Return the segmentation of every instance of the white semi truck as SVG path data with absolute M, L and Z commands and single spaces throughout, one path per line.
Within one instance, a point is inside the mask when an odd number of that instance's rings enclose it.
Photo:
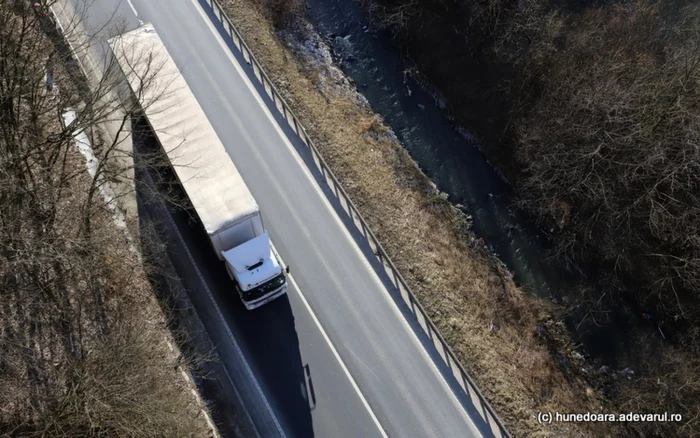
M 285 273 L 273 251 L 268 233 L 264 228 L 259 207 L 165 46 L 150 23 L 108 41 L 117 62 L 168 158 L 178 179 L 205 229 L 216 254 L 224 263 L 229 276 L 234 280 L 238 294 L 247 309 L 254 309 L 286 293 L 287 285 Z

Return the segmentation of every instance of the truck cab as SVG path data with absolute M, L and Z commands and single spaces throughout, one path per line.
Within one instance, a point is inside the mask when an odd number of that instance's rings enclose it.
M 261 235 L 231 249 L 221 252 L 227 271 L 236 284 L 236 288 L 240 298 L 247 309 L 251 310 L 263 305 L 286 293 L 287 287 L 287 282 L 285 274 L 276 257 L 272 251 L 268 233 L 264 231 Z

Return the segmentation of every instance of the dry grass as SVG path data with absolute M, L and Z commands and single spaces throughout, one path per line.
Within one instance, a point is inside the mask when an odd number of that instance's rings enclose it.
M 53 100 L 46 94 L 41 80 L 47 56 L 59 57 L 31 13 L 24 15 L 8 1 L 0 1 L 0 48 L 2 56 L 0 94 L 3 110 L 0 128 L 0 435 L 16 437 L 43 436 L 210 436 L 211 432 L 201 412 L 202 408 L 174 364 L 179 351 L 171 347 L 173 339 L 137 254 L 131 251 L 122 231 L 115 225 L 110 211 L 93 189 L 93 182 L 69 130 L 60 125 L 60 116 L 67 106 L 75 107 L 79 101 L 71 88 L 61 61 L 54 62 L 53 71 L 62 93 Z M 100 122 L 77 109 L 79 123 L 86 127 Z
M 84 205 L 90 182 L 83 158 L 75 149 L 69 153 L 68 168 L 83 174 L 65 188 L 72 194 L 60 203 L 56 220 L 58 234 L 67 238 L 58 240 L 54 261 L 64 267 L 69 277 L 62 290 L 57 290 L 66 306 L 57 309 L 54 302 L 30 287 L 41 288 L 29 279 L 17 279 L 22 286 L 3 294 L 1 340 L 3 375 L 0 379 L 0 429 L 14 436 L 62 435 L 71 433 L 85 436 L 103 433 L 127 433 L 133 436 L 160 436 L 165 432 L 174 436 L 211 436 L 211 431 L 200 412 L 202 408 L 174 364 L 179 352 L 168 345 L 176 345 L 137 255 L 129 250 L 123 232 L 116 227 L 105 205 L 92 216 L 93 233 L 89 242 L 78 238 L 80 222 L 75 220 L 77 207 Z M 65 332 L 56 327 L 66 325 L 60 319 L 70 315 L 72 319 Z
M 636 371 L 633 379 L 608 380 L 602 386 L 614 411 L 674 412 L 683 414 L 684 423 L 631 423 L 625 434 L 640 436 L 697 436 L 700 423 L 697 310 L 700 201 L 698 197 L 700 150 L 698 146 L 700 52 L 697 45 L 700 14 L 697 3 L 676 1 L 564 2 L 554 0 L 450 2 L 439 0 L 377 0 L 383 7 L 367 5 L 378 25 L 406 27 L 392 32 L 426 79 L 450 100 L 445 111 L 482 138 L 485 153 L 520 191 L 521 205 L 548 226 L 556 229 L 554 242 L 560 260 L 591 266 L 588 284 L 566 294 L 569 304 L 588 311 L 577 333 L 585 333 L 591 328 L 614 330 L 621 323 L 608 315 L 622 311 L 634 315 L 649 310 L 668 337 L 662 342 L 655 325 L 637 325 L 614 350 L 618 366 L 630 365 Z M 411 14 L 397 15 L 408 6 Z
M 572 412 L 601 411 L 602 398 L 579 378 L 564 371 L 553 359 L 553 349 L 559 349 L 568 338 L 565 330 L 549 316 L 556 308 L 516 288 L 505 271 L 492 258 L 473 245 L 463 216 L 441 196 L 398 143 L 382 133 L 386 130 L 373 113 L 335 85 L 339 81 L 319 80 L 318 69 L 306 67 L 310 62 L 281 41 L 252 0 L 224 0 L 223 5 L 270 76 L 299 117 L 347 191 L 458 356 L 515 436 L 550 436 L 554 433 L 573 435 L 574 430 L 586 430 L 602 437 L 603 432 L 590 425 L 539 425 L 535 418 L 536 412 L 555 410 Z M 534 334 L 538 324 L 547 327 L 549 335 L 540 338 Z M 583 366 L 570 357 L 572 371 Z M 496 332 L 489 330 L 493 322 L 501 328 Z

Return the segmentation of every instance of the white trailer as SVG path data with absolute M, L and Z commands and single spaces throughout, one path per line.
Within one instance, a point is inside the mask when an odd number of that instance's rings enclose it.
M 287 285 L 285 274 L 272 250 L 268 233 L 264 228 L 259 207 L 168 51 L 151 24 L 146 25 L 109 40 L 109 44 L 121 69 L 170 162 L 178 178 L 208 235 L 212 246 L 219 259 L 224 261 L 227 272 L 234 281 L 239 295 L 247 309 L 254 309 L 286 293 Z

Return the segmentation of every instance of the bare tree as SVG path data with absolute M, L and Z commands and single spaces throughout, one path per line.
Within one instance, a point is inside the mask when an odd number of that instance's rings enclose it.
M 680 20 L 664 25 L 657 5 L 647 5 L 642 2 L 629 9 L 591 10 L 573 22 L 567 32 L 564 50 L 556 49 L 555 39 L 562 37 L 558 32 L 543 30 L 532 48 L 534 60 L 528 65 L 529 81 L 547 85 L 527 115 L 518 121 L 519 157 L 527 166 L 528 177 L 523 182 L 524 206 L 544 217 L 556 217 L 561 229 L 559 247 L 562 254 L 577 258 L 589 255 L 601 259 L 620 275 L 635 275 L 644 292 L 656 294 L 669 312 L 681 314 L 690 310 L 682 304 L 681 291 L 700 291 L 700 269 L 698 222 L 700 218 L 700 169 L 699 104 L 700 53 L 695 43 L 700 11 L 694 7 L 684 9 Z
M 700 54 L 697 44 L 700 16 L 698 5 L 690 5 L 673 14 L 669 4 L 642 1 L 572 14 L 530 3 L 522 14 L 516 13 L 510 26 L 503 26 L 497 53 L 518 68 L 517 100 L 513 115 L 518 160 L 525 168 L 521 183 L 522 205 L 558 230 L 555 241 L 559 255 L 568 260 L 593 262 L 608 272 L 605 282 L 583 296 L 589 325 L 607 317 L 605 300 L 619 305 L 618 291 L 631 289 L 633 301 L 644 308 L 657 306 L 657 311 L 689 328 L 676 337 L 674 346 L 661 346 L 649 339 L 636 341 L 632 354 L 640 376 L 635 383 L 620 382 L 612 398 L 628 409 L 648 410 L 657 405 L 684 415 L 684 423 L 634 424 L 633 429 L 646 436 L 678 435 L 692 435 L 698 426 L 698 381 L 696 324 L 700 283 Z
M 401 40 L 422 71 L 451 100 L 450 110 L 494 144 L 486 146 L 519 189 L 522 206 L 554 230 L 555 255 L 566 262 L 584 262 L 600 271 L 599 281 L 567 296 L 574 298 L 571 306 L 586 315 L 581 327 L 606 326 L 612 309 L 631 303 L 670 321 L 679 329 L 671 347 L 640 339 L 630 361 L 638 364 L 640 381 L 609 392 L 611 401 L 631 409 L 655 409 L 659 406 L 685 414 L 680 436 L 697 435 L 698 415 L 697 321 L 700 285 L 700 50 L 700 8 L 692 2 L 634 0 L 629 2 L 556 2 L 548 0 L 493 0 L 458 2 L 451 0 L 382 0 L 366 2 L 380 25 L 405 26 Z M 634 430 L 645 436 L 679 436 L 678 423 L 633 424 Z M 472 100 L 486 112 L 493 106 L 504 124 L 477 115 L 466 100 Z M 467 74 L 469 68 L 493 73 L 500 81 Z M 458 54 L 467 60 L 455 67 L 445 61 Z
M 72 55 L 61 42 L 49 14 L 4 0 L 0 0 L 0 183 L 0 434 L 12 436 L 183 436 L 207 434 L 200 421 L 194 420 L 199 410 L 173 366 L 163 340 L 163 315 L 148 313 L 148 286 L 140 260 L 132 254 L 112 220 L 111 211 L 96 195 L 111 173 L 124 174 L 124 157 L 134 153 L 121 143 L 131 123 L 132 97 L 119 91 L 120 83 L 109 64 L 95 86 L 82 87 L 70 79 Z M 76 148 L 76 136 L 82 133 L 96 145 L 98 162 L 91 176 Z M 97 127 L 116 120 L 118 136 L 98 139 Z M 66 125 L 64 115 L 70 108 L 76 113 L 73 121 Z
M 368 10 L 373 24 L 380 27 L 388 28 L 392 28 L 396 26 L 403 28 L 407 26 L 410 20 L 415 19 L 421 15 L 421 8 L 418 0 L 409 0 L 397 2 L 376 2 L 363 0 L 362 2 Z

